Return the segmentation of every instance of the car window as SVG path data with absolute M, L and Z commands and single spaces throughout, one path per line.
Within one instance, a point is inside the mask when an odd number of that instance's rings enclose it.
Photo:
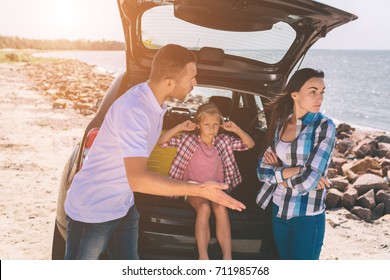
M 225 97 L 232 98 L 232 91 L 227 89 L 215 88 L 200 86 L 195 86 L 189 95 L 183 101 L 175 100 L 168 101 L 167 104 L 168 107 L 177 107 L 186 108 L 193 112 L 195 112 L 200 105 L 209 102 L 210 97 L 215 96 L 220 96 Z
M 142 41 L 145 47 L 151 49 L 156 49 L 169 43 L 178 44 L 194 50 L 198 50 L 203 47 L 211 47 L 224 49 L 225 53 L 252 59 L 269 64 L 274 64 L 282 60 L 282 59 L 292 44 L 296 36 L 296 32 L 292 27 L 285 23 L 281 22 L 274 24 L 272 30 L 259 31 L 241 32 L 225 31 L 212 29 L 195 25 L 174 17 L 173 12 L 173 5 L 157 6 L 145 12 L 142 17 L 141 28 L 142 26 Z
M 260 97 L 256 95 L 255 98 L 256 105 L 258 113 L 259 123 L 259 128 L 265 130 L 267 129 L 267 125 L 266 120 L 263 103 Z
M 202 86 L 195 86 L 191 93 L 183 101 L 177 100 L 171 100 L 167 102 L 168 108 L 183 109 L 183 108 L 188 109 L 192 116 L 194 115 L 198 107 L 202 104 L 209 102 L 215 102 L 218 107 L 227 103 L 223 102 L 221 104 L 221 99 L 228 99 L 233 100 L 233 91 L 221 88 L 214 88 Z M 264 108 L 262 100 L 259 95 L 254 95 L 254 98 L 256 106 L 259 123 L 258 128 L 266 130 L 267 126 L 265 115 Z M 244 103 L 244 98 L 245 94 L 240 94 L 238 104 L 238 109 L 244 109 L 252 105 Z M 216 100 L 215 101 L 215 97 L 223 97 Z M 251 95 L 250 92 L 246 94 Z

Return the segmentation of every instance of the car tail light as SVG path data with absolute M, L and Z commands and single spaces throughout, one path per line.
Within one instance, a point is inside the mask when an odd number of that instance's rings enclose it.
M 84 145 L 82 153 L 82 156 L 81 167 L 83 163 L 88 153 L 88 152 L 92 145 L 99 131 L 99 128 L 93 128 L 88 132 Z

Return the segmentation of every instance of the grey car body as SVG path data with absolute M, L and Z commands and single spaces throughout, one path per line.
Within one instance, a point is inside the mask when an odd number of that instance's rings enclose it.
M 231 195 L 248 205 L 244 212 L 229 211 L 232 229 L 233 259 L 273 259 L 278 258 L 273 242 L 270 209 L 262 210 L 255 203 L 256 194 L 261 185 L 256 176 L 257 159 L 264 149 L 263 142 L 269 116 L 264 113 L 267 101 L 281 90 L 289 76 L 312 45 L 332 30 L 357 18 L 352 14 L 311 0 L 179 0 L 175 1 L 117 0 L 126 43 L 126 69 L 118 75 L 105 95 L 95 116 L 86 128 L 81 140 L 74 150 L 64 168 L 59 192 L 56 223 L 54 233 L 52 259 L 62 259 L 64 255 L 66 222 L 63 204 L 74 175 L 81 167 L 88 135 L 92 129 L 99 128 L 108 109 L 115 100 L 133 86 L 148 79 L 152 59 L 158 48 L 169 43 L 180 44 L 189 48 L 197 55 L 198 86 L 184 102 L 169 102 L 170 108 L 165 116 L 164 129 L 169 128 L 186 119 L 191 119 L 198 105 L 204 102 L 213 101 L 221 108 L 225 117 L 234 121 L 250 134 L 257 144 L 252 150 L 235 154 L 243 181 Z M 182 200 L 136 193 L 136 205 L 141 214 L 139 237 L 139 254 L 142 259 L 197 259 L 197 253 L 194 235 L 194 211 Z M 149 161 L 149 167 L 154 171 L 166 174 L 174 153 L 156 149 Z M 211 238 L 209 252 L 211 258 L 221 258 L 221 252 L 215 237 L 215 220 L 211 217 Z

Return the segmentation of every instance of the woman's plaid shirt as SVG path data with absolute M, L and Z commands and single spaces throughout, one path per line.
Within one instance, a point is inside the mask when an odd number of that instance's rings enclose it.
M 237 186 L 242 180 L 234 155 L 234 151 L 243 151 L 248 150 L 247 145 L 243 143 L 240 139 L 233 136 L 222 133 L 214 137 L 213 143 L 222 162 L 224 178 L 225 183 L 229 185 L 228 192 Z M 199 135 L 194 133 L 183 133 L 177 136 L 172 137 L 170 141 L 161 145 L 162 148 L 171 147 L 178 147 L 176 155 L 172 163 L 169 174 L 170 177 L 179 180 L 183 180 L 184 172 L 195 151 L 199 146 L 201 140 Z
M 259 160 L 257 171 L 258 177 L 260 181 L 264 182 L 257 195 L 256 202 L 264 209 L 270 201 L 277 184 L 286 181 L 287 187 L 282 197 L 282 205 L 280 205 L 277 216 L 284 219 L 289 219 L 293 217 L 311 215 L 325 210 L 325 203 L 326 189 L 320 190 L 315 190 L 320 180 L 321 176 L 326 177 L 335 141 L 335 126 L 332 120 L 319 113 L 309 113 L 297 121 L 296 139 L 291 143 L 290 150 L 286 156 L 288 162 L 282 167 L 276 167 L 263 163 L 263 156 Z M 293 176 L 285 180 L 282 176 L 282 170 L 286 167 L 294 167 L 297 166 L 303 166 L 302 173 Z M 281 133 L 283 126 L 279 125 L 276 131 L 273 143 L 268 149 L 275 151 L 275 143 L 279 142 L 281 137 Z

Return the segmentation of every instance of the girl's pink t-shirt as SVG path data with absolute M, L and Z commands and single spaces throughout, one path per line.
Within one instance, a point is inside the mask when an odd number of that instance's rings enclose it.
M 209 147 L 201 141 L 199 146 L 198 146 L 188 164 L 186 169 L 184 173 L 183 180 L 188 181 L 204 182 L 209 181 L 214 181 L 222 183 L 224 182 L 224 179 L 222 162 L 215 147 Z

